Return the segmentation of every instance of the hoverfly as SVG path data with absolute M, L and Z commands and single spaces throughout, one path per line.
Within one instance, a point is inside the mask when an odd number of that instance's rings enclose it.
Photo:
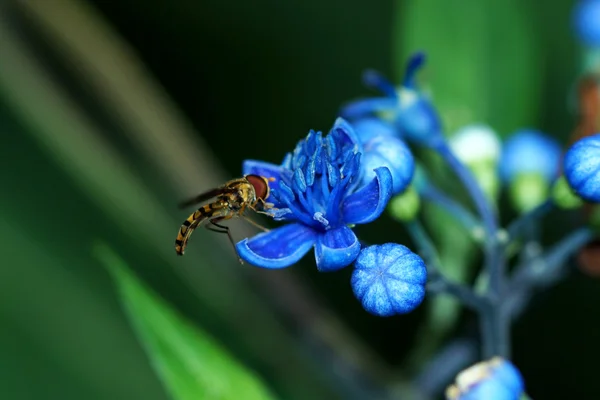
M 244 264 L 237 252 L 233 238 L 228 227 L 220 224 L 220 222 L 235 217 L 241 217 L 264 231 L 269 231 L 243 214 L 248 208 L 258 213 L 267 214 L 264 210 L 273 208 L 273 204 L 265 202 L 270 193 L 269 182 L 276 180 L 272 178 L 266 178 L 262 176 L 250 174 L 238 179 L 232 180 L 219 187 L 201 194 L 180 204 L 180 208 L 203 202 L 214 198 L 214 201 L 202 206 L 185 220 L 179 230 L 175 243 L 175 250 L 178 255 L 183 255 L 190 237 L 194 230 L 203 223 L 207 229 L 222 233 L 226 233 L 240 262 Z

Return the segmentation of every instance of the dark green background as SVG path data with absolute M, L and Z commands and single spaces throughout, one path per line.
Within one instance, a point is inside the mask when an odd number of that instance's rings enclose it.
M 401 75 L 398 59 L 417 47 L 429 52 L 431 61 L 425 74 L 435 98 L 443 104 L 453 101 L 466 107 L 487 104 L 474 116 L 490 121 L 502 136 L 521 126 L 539 126 L 565 143 L 575 121 L 567 100 L 581 64 L 581 53 L 569 29 L 571 2 L 507 2 L 501 14 L 496 13 L 492 2 L 478 2 L 476 13 L 472 2 L 419 2 L 295 1 L 96 0 L 91 2 L 101 17 L 130 45 L 189 120 L 230 177 L 239 176 L 242 160 L 249 158 L 278 162 L 309 129 L 328 130 L 342 102 L 369 94 L 359 79 L 364 68 L 375 68 L 397 81 Z M 248 350 L 243 327 L 253 320 L 238 321 L 236 331 L 223 321 L 231 318 L 203 304 L 192 292 L 204 287 L 188 288 L 177 273 L 154 257 L 151 249 L 130 244 L 129 233 L 116 226 L 36 140 L 20 112 L 0 96 L 1 158 L 2 247 L 4 255 L 0 272 L 0 390 L 7 399 L 162 399 L 166 396 L 123 316 L 108 274 L 89 255 L 89 243 L 98 237 L 107 237 L 143 278 L 193 321 L 215 335 L 235 353 L 284 394 L 287 386 L 276 383 L 272 364 L 261 359 L 256 350 Z M 535 399 L 600 398 L 600 384 L 595 375 L 600 350 L 598 312 L 600 284 L 577 274 L 540 297 L 514 328 L 514 360 L 524 374 L 530 395 Z M 352 295 L 349 285 L 350 270 L 319 275 L 309 257 L 291 270 L 271 272 L 306 281 L 353 332 L 370 345 L 390 374 L 380 379 L 392 377 L 411 348 L 421 339 L 416 334 L 424 307 L 407 316 L 383 319 L 366 315 Z M 152 189 L 158 199 L 176 220 L 187 217 L 173 206 L 180 201 L 130 143 L 112 117 L 74 76 L 76 66 L 70 65 L 16 5 L 4 10 L 49 70 L 125 158 L 133 172 Z M 395 241 L 409 243 L 404 229 L 386 217 L 357 231 L 369 242 Z M 303 328 L 284 314 L 275 314 L 289 330 L 297 332 L 298 351 L 304 352 Z M 220 267 L 218 260 L 231 256 L 226 247 L 209 255 L 201 275 Z M 212 245 L 204 231 L 195 237 L 187 258 L 206 257 L 197 243 L 205 239 L 204 251 Z M 274 304 L 273 313 L 281 311 L 276 299 L 260 293 L 263 304 Z M 269 330 L 261 340 L 264 352 L 269 352 Z M 521 54 L 523 41 L 536 51 Z M 550 234 L 554 221 L 549 217 L 545 224 Z M 237 303 L 245 301 L 236 294 L 231 294 Z M 290 374 L 307 372 L 290 368 Z M 333 378 L 323 373 L 323 382 Z

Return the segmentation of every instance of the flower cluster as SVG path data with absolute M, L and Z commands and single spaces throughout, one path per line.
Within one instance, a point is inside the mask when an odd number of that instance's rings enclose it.
M 266 210 L 276 219 L 287 224 L 237 243 L 236 247 L 241 258 L 251 264 L 266 268 L 285 268 L 299 261 L 313 247 L 317 267 L 321 272 L 334 271 L 356 262 L 356 268 L 352 281 L 354 292 L 368 311 L 376 315 L 387 316 L 409 312 L 421 303 L 425 294 L 426 270 L 424 263 L 417 255 L 400 245 L 371 246 L 361 250 L 361 243 L 352 230 L 353 225 L 370 223 L 381 215 L 392 195 L 404 191 L 411 182 L 414 171 L 413 155 L 403 141 L 389 132 L 376 130 L 386 125 L 371 120 L 358 123 L 356 128 L 339 117 L 326 137 L 320 132 L 311 131 L 279 165 L 255 160 L 246 160 L 243 166 L 243 174 L 256 174 L 272 179 L 270 201 L 274 207 Z
M 287 222 L 284 226 L 242 241 L 237 246 L 240 256 L 251 264 L 267 268 L 285 268 L 298 261 L 314 246 L 317 269 L 321 271 L 334 271 L 349 265 L 357 258 L 362 246 L 349 225 L 369 223 L 379 217 L 387 205 L 395 185 L 403 188 L 410 182 L 411 176 L 407 173 L 403 180 L 393 181 L 392 174 L 385 164 L 362 163 L 364 149 L 356 136 L 352 127 L 342 119 L 338 119 L 328 135 L 324 137 L 318 132 L 311 131 L 305 139 L 299 142 L 294 151 L 288 154 L 280 165 L 250 160 L 244 163 L 244 174 L 256 174 L 275 179 L 270 198 L 276 208 L 271 212 L 275 219 Z M 403 158 L 408 170 L 412 170 L 412 157 Z M 365 158 L 376 157 L 367 152 Z
M 510 318 L 503 317 L 504 309 L 521 307 L 538 276 L 561 276 L 554 269 L 590 238 L 590 231 L 577 232 L 543 260 L 522 256 L 538 268 L 524 266 L 512 275 L 506 263 L 514 250 L 521 251 L 520 235 L 535 248 L 539 247 L 536 224 L 549 204 L 575 208 L 581 204 L 572 191 L 585 200 L 600 202 L 600 134 L 580 140 L 568 151 L 561 170 L 562 150 L 558 142 L 535 129 L 519 129 L 502 142 L 492 128 L 481 123 L 464 126 L 447 140 L 442 130 L 441 120 L 431 101 L 417 88 L 416 73 L 424 65 L 425 56 L 419 53 L 408 60 L 402 84 L 397 88 L 377 72 L 369 71 L 364 76 L 365 85 L 381 91 L 384 96 L 357 100 L 345 105 L 327 135 L 311 130 L 279 164 L 249 159 L 243 163 L 243 173 L 270 177 L 270 205 L 263 210 L 283 225 L 239 242 L 236 247 L 241 259 L 256 266 L 273 269 L 290 267 L 314 249 L 316 267 L 323 272 L 335 271 L 354 264 L 351 280 L 352 291 L 366 311 L 377 316 L 386 317 L 411 312 L 423 302 L 427 290 L 449 293 L 477 312 L 483 327 L 495 327 L 499 332 L 483 329 L 482 349 L 485 358 L 508 355 Z M 482 247 L 485 261 L 482 271 L 489 282 L 481 291 L 445 278 L 435 246 L 418 219 L 421 202 L 428 202 L 443 209 L 465 227 Z M 494 358 L 463 371 L 446 393 L 448 399 L 480 399 L 503 400 L 517 399 L 525 392 L 522 377 L 513 365 L 501 358 Z M 421 255 L 398 243 L 365 246 L 354 232 L 354 226 L 370 223 L 380 217 L 386 208 L 407 228 Z M 476 214 L 436 186 L 425 170 L 425 164 L 417 165 L 409 145 L 436 152 L 461 184 L 476 209 Z M 512 204 L 522 216 L 506 230 L 499 226 L 498 199 L 502 185 L 507 191 Z M 580 35 L 593 39 L 595 32 L 587 28 Z

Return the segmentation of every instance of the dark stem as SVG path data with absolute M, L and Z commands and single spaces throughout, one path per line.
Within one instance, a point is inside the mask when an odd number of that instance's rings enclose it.
M 492 338 L 489 346 L 484 345 L 482 355 L 485 360 L 495 356 L 500 356 L 507 359 L 510 358 L 510 347 L 511 349 L 510 332 L 511 322 L 507 315 L 506 311 L 501 301 L 494 301 L 489 304 L 489 308 L 487 312 L 481 314 L 481 319 L 484 326 L 483 329 L 490 331 L 485 333 Z M 485 336 L 483 338 L 485 341 Z
M 504 300 L 506 310 L 508 315 L 513 319 L 524 310 L 535 288 L 548 287 L 554 284 L 564 277 L 568 269 L 569 265 L 566 260 L 583 246 L 593 239 L 594 235 L 593 231 L 589 227 L 584 227 L 576 230 L 556 244 L 539 259 L 526 262 L 517 266 L 510 280 Z
M 499 245 L 497 240 L 498 228 L 497 218 L 480 186 L 469 169 L 458 159 L 450 149 L 444 140 L 436 144 L 435 149 L 448 164 L 462 182 L 474 203 L 477 210 L 482 219 L 487 239 L 485 245 L 485 264 L 490 280 L 490 289 L 493 296 L 498 296 L 501 292 L 504 284 L 505 264 L 503 254 L 503 248 Z
M 508 358 L 510 349 L 510 320 L 506 317 L 504 308 L 502 307 L 501 296 L 506 285 L 506 261 L 504 245 L 498 239 L 498 226 L 497 217 L 486 197 L 473 175 L 463 163 L 459 161 L 449 148 L 446 142 L 437 143 L 435 148 L 453 170 L 462 182 L 473 201 L 478 212 L 482 219 L 486 235 L 485 248 L 485 268 L 489 277 L 489 284 L 485 294 L 484 306 L 479 309 L 480 323 L 482 334 L 482 354 L 486 358 L 498 355 Z
M 507 227 L 508 239 L 509 242 L 514 240 L 526 232 L 529 226 L 530 226 L 536 222 L 554 208 L 554 204 L 552 200 L 548 200 L 516 219 Z
M 425 260 L 428 270 L 428 291 L 435 293 L 447 293 L 454 296 L 463 304 L 468 307 L 477 311 L 481 311 L 481 308 L 484 301 L 483 297 L 478 295 L 468 286 L 449 280 L 441 271 L 440 261 L 433 243 L 420 222 L 416 219 L 407 223 L 406 226 L 418 249 Z
M 467 367 L 476 362 L 479 357 L 477 346 L 477 342 L 469 335 L 464 337 L 454 339 L 442 348 L 427 364 L 423 370 L 415 379 L 415 383 L 421 393 L 427 398 L 433 398 L 439 396 L 444 389 L 454 378 L 457 372 Z
M 498 227 L 495 214 L 479 185 L 471 172 L 454 154 L 450 149 L 444 140 L 435 146 L 435 149 L 449 165 L 461 181 L 468 192 L 474 203 L 476 208 L 482 219 L 486 232 L 490 239 L 495 237 Z

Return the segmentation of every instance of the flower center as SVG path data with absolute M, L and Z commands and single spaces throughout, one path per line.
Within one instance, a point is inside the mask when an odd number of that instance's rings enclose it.
M 286 170 L 282 175 L 279 184 L 279 190 L 274 190 L 272 195 L 289 209 L 286 219 L 295 219 L 318 230 L 334 229 L 344 224 L 340 210 L 343 199 L 354 190 L 360 181 L 359 176 L 360 155 L 357 144 L 342 131 L 332 130 L 329 135 L 323 138 L 320 132 L 311 131 L 306 138 L 297 145 L 293 153 L 288 154 L 282 165 Z

